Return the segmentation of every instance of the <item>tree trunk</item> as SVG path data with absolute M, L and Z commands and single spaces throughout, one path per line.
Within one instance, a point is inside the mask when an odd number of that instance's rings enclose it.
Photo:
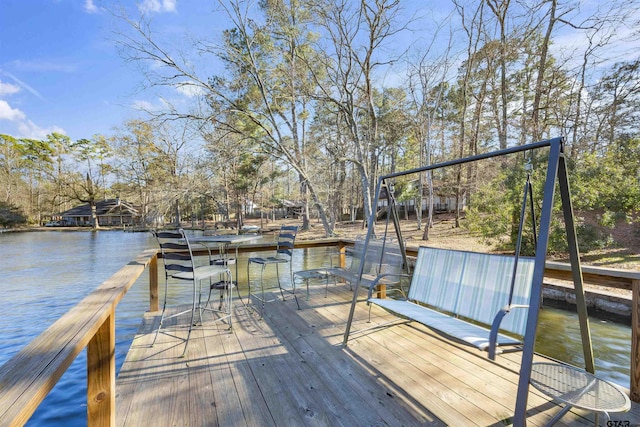
M 551 0 L 551 7 L 549 15 L 550 15 L 548 24 L 540 55 L 540 60 L 538 68 L 538 72 L 532 108 L 533 141 L 537 141 L 541 139 L 542 133 L 539 121 L 539 114 L 542 92 L 542 86 L 544 81 L 548 48 L 552 32 L 556 19 L 555 15 L 557 4 L 557 0 Z
M 97 212 L 95 200 L 92 200 L 89 202 L 91 214 L 91 223 L 92 229 L 96 230 L 100 228 L 99 221 L 97 216 Z

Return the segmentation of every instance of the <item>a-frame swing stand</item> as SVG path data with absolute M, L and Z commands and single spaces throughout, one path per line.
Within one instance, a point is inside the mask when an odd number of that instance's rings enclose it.
M 595 369 L 591 339 L 575 225 L 568 178 L 567 163 L 564 152 L 564 139 L 560 137 L 525 145 L 501 150 L 381 176 L 378 181 L 373 206 L 377 206 L 382 187 L 388 188 L 393 179 L 398 177 L 477 161 L 537 149 L 549 147 L 548 163 L 541 209 L 530 303 L 523 349 L 517 396 L 513 422 L 514 426 L 525 426 L 529 390 L 542 289 L 551 223 L 554 198 L 557 182 L 560 193 L 575 293 L 586 371 L 595 374 Z M 389 198 L 389 213 L 393 220 L 395 230 L 406 265 L 406 254 L 395 204 L 393 198 Z M 358 295 L 359 281 L 355 285 L 352 302 L 343 342 L 347 344 Z M 364 245 L 366 250 L 374 229 L 375 214 L 370 216 L 368 227 L 368 231 Z

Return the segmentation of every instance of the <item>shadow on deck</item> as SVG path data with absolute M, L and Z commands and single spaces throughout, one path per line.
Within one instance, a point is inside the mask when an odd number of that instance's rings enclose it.
M 226 324 L 209 322 L 194 329 L 186 358 L 180 358 L 184 344 L 179 336 L 186 336 L 186 316 L 178 318 L 167 334 L 161 334 L 155 346 L 150 347 L 159 313 L 148 313 L 120 371 L 116 385 L 117 425 L 219 425 L 223 426 L 372 425 L 459 425 L 498 426 L 510 424 L 516 399 L 520 353 L 503 355 L 495 362 L 489 361 L 484 353 L 442 338 L 420 325 L 403 323 L 354 335 L 345 349 L 341 345 L 352 294 L 345 285 L 330 286 L 328 298 L 324 298 L 324 286 L 313 288 L 308 302 L 300 291 L 299 298 L 302 310 L 298 310 L 292 297 L 267 304 L 264 320 L 236 300 L 233 330 L 229 331 Z M 531 387 L 530 393 L 528 426 L 544 425 L 560 408 Z M 557 425 L 593 425 L 593 414 L 576 410 L 567 414 Z M 353 331 L 369 327 L 366 306 L 362 302 L 356 311 Z M 634 425 L 640 422 L 640 405 L 633 404 L 631 413 L 611 415 L 613 420 L 625 420 Z M 374 306 L 372 317 L 374 323 L 386 322 L 394 318 Z

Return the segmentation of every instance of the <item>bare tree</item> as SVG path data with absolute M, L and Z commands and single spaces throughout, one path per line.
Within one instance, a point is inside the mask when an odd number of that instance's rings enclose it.
M 352 7 L 353 3 L 345 0 L 341 0 L 328 5 L 322 2 L 314 9 L 329 38 L 329 54 L 321 67 L 327 70 L 326 79 L 315 73 L 316 83 L 319 87 L 321 100 L 333 106 L 339 114 L 348 132 L 349 143 L 353 144 L 354 152 L 353 157 L 346 159 L 354 164 L 358 172 L 362 189 L 365 223 L 377 208 L 372 205 L 372 199 L 375 145 L 379 138 L 378 117 L 375 105 L 374 70 L 392 62 L 400 56 L 383 59 L 380 52 L 386 42 L 403 29 L 395 24 L 399 8 L 399 0 L 377 0 L 373 2 L 360 1 L 358 6 Z M 317 68 L 317 64 L 309 64 L 312 70 Z
M 500 37 L 499 48 L 500 79 L 501 113 L 497 121 L 499 145 L 500 149 L 507 148 L 507 134 L 508 124 L 507 120 L 508 110 L 507 87 L 507 61 L 506 56 L 507 44 L 506 21 L 510 0 L 485 0 L 487 4 L 495 16 L 499 25 Z
M 484 2 L 481 2 L 479 6 L 472 12 L 469 23 L 464 6 L 456 0 L 453 0 L 461 20 L 462 27 L 467 37 L 466 44 L 466 61 L 463 73 L 459 82 L 460 88 L 459 105 L 459 144 L 458 155 L 460 158 L 464 157 L 465 151 L 465 146 L 468 142 L 466 133 L 467 123 L 467 113 L 472 75 L 472 71 L 474 64 L 475 53 L 478 52 L 484 25 Z M 456 170 L 456 196 L 455 219 L 456 228 L 460 226 L 461 208 L 464 192 L 462 178 L 462 165 L 459 165 Z
M 413 103 L 414 118 L 413 129 L 420 146 L 420 164 L 427 166 L 432 163 L 433 139 L 433 128 L 439 112 L 438 107 L 442 104 L 447 86 L 446 82 L 448 77 L 450 65 L 451 45 L 454 38 L 452 32 L 448 33 L 448 46 L 443 55 L 434 59 L 430 57 L 436 55 L 432 50 L 438 39 L 441 27 L 439 27 L 426 50 L 415 64 L 409 64 L 408 84 Z M 417 203 L 417 221 L 418 229 L 422 228 L 422 209 L 425 184 L 427 189 L 427 209 L 428 215 L 423 234 L 423 240 L 429 240 L 429 231 L 433 224 L 434 202 L 433 176 L 431 170 L 424 174 L 420 174 L 419 191 Z
M 163 47 L 152 34 L 149 24 L 143 19 L 136 21 L 124 18 L 133 30 L 134 35 L 121 34 L 120 41 L 124 55 L 128 60 L 147 63 L 146 76 L 149 86 L 167 86 L 177 88 L 190 88 L 201 94 L 207 108 L 189 112 L 165 111 L 160 114 L 165 118 L 186 118 L 190 120 L 212 123 L 224 132 L 233 132 L 245 137 L 255 138 L 264 153 L 279 159 L 292 167 L 298 174 L 302 194 L 309 194 L 318 210 L 327 234 L 334 233 L 324 213 L 323 203 L 314 187 L 313 175 L 306 166 L 306 131 L 311 87 L 307 83 L 305 63 L 316 63 L 313 51 L 309 48 L 308 15 L 302 2 L 275 1 L 260 3 L 261 11 L 265 14 L 266 22 L 261 26 L 250 16 L 252 3 L 241 0 L 219 1 L 233 26 L 223 33 L 223 43 L 219 45 L 207 40 L 196 41 L 197 51 L 203 56 L 209 56 L 223 61 L 228 74 L 206 78 L 190 67 L 188 59 Z M 307 206 L 304 213 L 303 226 L 308 227 L 309 211 Z M 233 120 L 224 121 L 225 117 L 233 116 Z

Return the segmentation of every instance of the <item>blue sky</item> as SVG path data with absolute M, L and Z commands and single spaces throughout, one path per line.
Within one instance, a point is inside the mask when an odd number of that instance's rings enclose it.
M 214 38 L 230 24 L 214 9 L 216 2 L 209 0 L 0 0 L 0 134 L 42 139 L 53 131 L 66 134 L 73 140 L 91 137 L 95 134 L 109 135 L 126 120 L 141 117 L 138 107 L 157 108 L 167 99 L 176 105 L 186 105 L 194 101 L 193 94 L 177 91 L 141 91 L 142 76 L 136 64 L 126 63 L 117 51 L 114 32 L 123 23 L 106 10 L 125 7 L 129 16 L 138 17 L 142 12 L 151 19 L 153 29 L 162 35 L 163 41 L 182 46 L 185 52 L 193 53 L 187 36 Z M 403 48 L 413 42 L 418 46 L 428 45 L 415 40 L 428 37 L 429 28 L 435 28 L 434 20 L 444 20 L 452 6 L 450 1 L 402 0 L 408 16 L 417 11 L 424 21 L 413 22 L 414 30 L 403 33 L 411 39 L 402 41 Z M 557 32 L 555 48 L 563 48 L 575 60 L 580 58 L 572 46 L 584 46 L 584 37 L 568 27 Z M 624 43 L 616 59 L 638 55 L 638 40 L 630 44 Z M 208 57 L 199 67 L 202 75 L 211 75 L 218 65 Z M 383 78 L 388 85 L 404 77 L 404 71 L 393 71 Z M 594 0 L 579 0 L 581 12 L 598 7 L 600 3 Z M 433 8 L 440 9 L 441 15 L 435 19 L 431 14 Z
M 73 140 L 91 137 L 95 134 L 109 134 L 126 120 L 139 117 L 136 106 L 149 101 L 150 94 L 140 91 L 141 77 L 134 64 L 126 64 L 117 52 L 113 33 L 118 21 L 101 6 L 114 7 L 119 3 L 96 0 L 0 0 L 0 134 L 42 139 L 53 131 L 67 134 Z M 210 1 L 182 1 L 179 6 L 175 0 L 147 0 L 139 2 L 124 2 L 132 15 L 145 11 L 156 20 L 169 19 L 179 28 L 188 23 L 196 24 L 203 15 L 208 15 L 212 7 Z
M 194 100 L 191 94 L 178 91 L 164 92 L 141 90 L 142 76 L 137 65 L 125 62 L 119 54 L 115 42 L 117 28 L 123 28 L 123 22 L 108 11 L 124 7 L 128 15 L 137 19 L 143 12 L 151 21 L 153 30 L 171 44 L 182 44 L 184 52 L 191 50 L 186 41 L 191 33 L 197 37 L 205 33 L 210 40 L 219 36 L 220 30 L 230 26 L 222 13 L 215 11 L 215 0 L 0 0 L 0 133 L 20 137 L 43 139 L 52 131 L 68 135 L 71 139 L 90 138 L 95 134 L 110 135 L 127 120 L 142 117 L 141 108 L 152 110 L 160 108 L 166 99 L 175 105 L 187 105 Z M 210 75 L 218 66 L 209 59 L 198 65 L 201 75 Z M 416 8 L 426 10 L 424 0 L 403 0 L 409 11 Z M 450 8 L 450 2 L 443 1 Z
M 126 115 L 127 93 L 132 91 L 133 84 L 128 83 L 127 71 L 112 44 L 108 43 L 106 24 L 110 18 L 90 7 L 94 4 L 80 0 L 47 1 L 43 0 L 0 0 L 0 132 L 21 137 L 41 138 L 53 131 L 67 134 L 73 139 L 90 138 L 93 133 L 107 132 L 111 126 Z

